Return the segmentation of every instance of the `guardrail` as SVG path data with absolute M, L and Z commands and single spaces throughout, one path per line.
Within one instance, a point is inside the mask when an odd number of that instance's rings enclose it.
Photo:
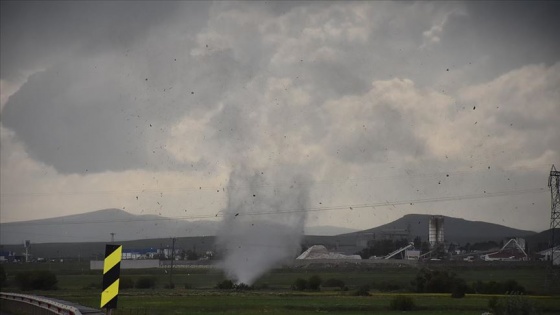
M 23 311 L 27 314 L 48 314 L 71 315 L 84 315 L 76 307 L 63 304 L 59 302 L 51 300 L 47 298 L 29 295 L 13 293 L 0 292 L 0 298 L 4 302 L 1 304 L 5 307 L 6 311 Z

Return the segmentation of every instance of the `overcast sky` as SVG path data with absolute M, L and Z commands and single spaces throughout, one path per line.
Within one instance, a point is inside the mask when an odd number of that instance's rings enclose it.
M 410 213 L 440 214 L 539 231 L 549 227 L 550 197 L 547 182 L 551 164 L 560 164 L 560 2 L 332 2 L 104 2 L 2 1 L 0 34 L 1 160 L 1 223 L 82 213 L 107 208 L 119 208 L 134 214 L 155 214 L 182 219 L 213 218 L 226 206 L 229 175 L 241 168 L 257 174 L 301 174 L 310 197 L 307 225 L 333 225 L 361 229 L 380 225 Z M 259 189 L 293 186 L 289 177 L 269 176 Z

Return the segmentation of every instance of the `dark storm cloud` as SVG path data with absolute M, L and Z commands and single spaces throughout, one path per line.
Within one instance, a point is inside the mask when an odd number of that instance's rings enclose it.
M 246 74 L 238 67 L 230 66 L 233 62 L 226 52 L 206 57 L 199 57 L 183 63 L 184 70 L 176 70 L 174 59 L 167 58 L 167 62 L 157 60 L 161 72 L 154 73 L 149 70 L 134 70 L 135 62 L 143 63 L 144 57 L 130 60 L 118 58 L 74 58 L 33 75 L 16 94 L 10 98 L 2 112 L 2 125 L 15 131 L 18 138 L 24 143 L 32 157 L 54 167 L 61 173 L 69 173 L 113 171 L 142 168 L 147 169 L 177 168 L 177 164 L 161 163 L 169 159 L 166 149 L 166 139 L 169 135 L 169 127 L 187 113 L 194 115 L 212 110 L 227 91 L 246 80 Z M 248 128 L 243 117 L 235 115 L 236 109 L 231 105 L 215 123 L 209 127 L 217 131 L 216 142 L 231 139 L 240 143 L 249 143 L 248 132 L 242 137 L 236 137 L 235 133 Z M 165 77 L 162 73 L 172 73 L 172 77 L 180 77 L 179 82 Z
M 494 44 L 490 46 L 494 49 L 499 49 L 503 52 L 508 52 L 508 57 L 519 61 L 522 57 L 524 63 L 551 62 L 558 60 L 560 49 L 560 42 L 558 38 L 558 29 L 560 29 L 560 21 L 557 17 L 560 13 L 560 3 L 556 1 L 513 1 L 509 2 L 499 1 L 491 2 L 467 2 L 468 13 L 472 16 L 472 25 L 475 29 L 482 43 Z
M 265 133 L 273 130 L 280 139 L 290 131 L 307 144 L 320 143 L 327 152 L 343 161 L 361 164 L 386 160 L 388 151 L 411 156 L 426 152 L 424 140 L 417 136 L 412 115 L 398 111 L 398 104 L 371 106 L 368 116 L 353 117 L 346 125 L 339 112 L 329 124 L 323 119 L 325 102 L 368 93 L 373 81 L 407 77 L 418 86 L 440 89 L 432 85 L 442 78 L 446 68 L 490 55 L 490 65 L 475 74 L 483 79 L 491 79 L 516 66 L 529 56 L 531 62 L 550 61 L 558 50 L 557 42 L 552 43 L 552 15 L 537 5 L 490 5 L 488 14 L 482 4 L 468 5 L 465 14 L 453 13 L 454 8 L 427 3 L 314 3 L 310 5 L 290 3 L 256 4 L 221 2 L 210 5 L 192 2 L 156 4 L 151 2 L 51 3 L 25 3 L 20 5 L 2 3 L 2 78 L 9 78 L 23 71 L 39 67 L 48 69 L 34 76 L 7 102 L 3 112 L 3 125 L 13 130 L 32 156 L 64 173 L 145 168 L 162 168 L 161 159 L 169 159 L 165 147 L 169 130 L 187 116 L 194 120 L 216 110 L 205 127 L 203 148 L 225 148 L 207 150 L 225 157 L 261 146 Z M 309 100 L 300 108 L 290 106 L 294 99 L 263 101 L 261 94 L 266 93 L 268 78 L 289 78 L 294 84 L 281 92 L 289 96 L 293 89 L 301 88 Z M 440 41 L 422 51 L 423 33 L 435 25 L 440 27 Z M 186 132 L 184 142 L 187 146 L 191 140 Z M 544 52 L 530 55 L 530 49 Z M 552 12 L 557 6 L 548 5 Z
M 461 65 L 471 61 L 478 56 L 487 56 L 489 59 L 485 65 L 485 71 L 480 71 L 475 75 L 478 80 L 487 80 L 511 70 L 525 65 L 546 62 L 549 66 L 560 59 L 560 42 L 557 31 L 560 27 L 560 1 L 470 1 L 465 3 L 466 7 L 466 15 L 451 15 L 447 21 L 442 33 L 441 50 L 449 52 L 449 63 L 453 65 Z
M 148 122 L 141 116 L 143 110 L 135 110 L 134 100 L 115 78 L 105 76 L 101 81 L 97 75 L 93 65 L 80 60 L 79 62 L 71 62 L 33 75 L 23 87 L 11 98 L 2 112 L 2 122 L 5 127 L 15 130 L 18 138 L 26 144 L 27 150 L 32 157 L 54 167 L 62 173 L 80 173 L 86 171 L 95 172 L 107 170 L 107 165 L 111 165 L 110 169 L 117 170 L 141 168 L 147 159 L 145 146 L 138 144 L 146 141 L 146 133 L 150 131 Z
M 127 47 L 144 36 L 149 30 L 174 16 L 184 4 L 180 2 L 167 2 L 163 5 L 157 2 L 145 1 L 137 2 L 121 1 L 1 1 L 0 40 L 2 44 L 0 58 L 2 79 L 10 80 L 19 77 L 26 71 L 33 71 L 45 66 L 45 64 L 76 53 L 83 54 L 92 54 L 108 50 L 116 50 Z M 198 14 L 191 14 L 185 23 L 187 28 L 201 27 L 205 19 L 203 7 L 208 7 L 208 3 L 192 2 L 188 4 L 191 10 L 196 10 Z
M 132 169 L 164 169 L 180 167 L 167 155 L 166 142 L 170 127 L 186 113 L 196 115 L 214 109 L 229 90 L 237 88 L 252 76 L 249 71 L 236 62 L 230 49 L 192 57 L 189 52 L 195 45 L 195 34 L 205 25 L 207 4 L 191 3 L 173 20 L 174 3 L 166 4 L 163 9 L 150 3 L 131 4 L 105 3 L 100 4 L 63 2 L 49 5 L 5 6 L 15 16 L 21 16 L 28 24 L 16 19 L 1 20 L 8 26 L 3 34 L 2 56 L 8 66 L 2 66 L 2 78 L 10 78 L 35 67 L 43 67 L 47 70 L 34 74 L 7 102 L 2 112 L 3 126 L 14 130 L 18 139 L 24 143 L 30 156 L 53 167 L 62 173 L 117 171 Z M 56 58 L 57 51 L 76 48 L 62 58 Z M 155 40 L 156 46 L 145 42 Z M 38 34 L 31 32 L 37 26 Z M 205 47 L 210 51 L 215 47 Z

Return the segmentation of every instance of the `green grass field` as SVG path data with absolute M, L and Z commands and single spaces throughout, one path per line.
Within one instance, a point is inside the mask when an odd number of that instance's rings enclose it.
M 283 291 L 226 292 L 211 290 L 158 289 L 149 291 L 131 290 L 123 290 L 119 297 L 119 309 L 112 314 L 118 315 L 147 314 L 151 315 L 176 314 L 314 314 L 322 313 L 341 314 L 364 314 L 368 313 L 383 314 L 399 314 L 403 312 L 389 310 L 389 303 L 396 293 L 375 293 L 367 297 L 354 297 L 341 292 L 296 293 Z M 480 314 L 488 309 L 487 305 L 491 296 L 469 295 L 461 299 L 453 299 L 447 294 L 405 294 L 413 297 L 417 307 L 412 314 Z M 99 292 L 94 290 L 66 291 L 62 290 L 55 292 L 36 292 L 40 294 L 79 303 L 86 306 L 98 307 L 99 299 Z M 560 308 L 557 297 L 531 297 L 545 314 L 559 314 Z
M 362 270 L 356 269 L 283 269 L 273 270 L 259 279 L 255 284 L 256 290 L 248 291 L 222 291 L 214 289 L 217 283 L 225 279 L 223 273 L 216 269 L 176 269 L 173 274 L 174 289 L 165 289 L 170 280 L 169 275 L 162 269 L 136 270 L 123 270 L 121 276 L 135 280 L 147 274 L 156 278 L 156 287 L 152 289 L 131 289 L 121 290 L 119 297 L 119 308 L 113 315 L 199 314 L 316 314 L 320 313 L 341 314 L 401 314 L 401 311 L 391 311 L 389 307 L 391 300 L 397 295 L 409 295 L 415 300 L 416 308 L 412 314 L 480 314 L 488 310 L 489 295 L 467 294 L 465 298 L 457 299 L 451 298 L 449 294 L 428 294 L 406 293 L 411 291 L 410 281 L 416 276 L 418 269 L 410 267 L 385 267 L 377 269 Z M 59 263 L 45 263 L 41 264 L 8 264 L 3 265 L 8 275 L 8 286 L 1 291 L 19 292 L 12 278 L 17 272 L 36 269 L 49 269 L 57 275 L 59 289 L 54 291 L 30 292 L 25 293 L 41 295 L 79 303 L 85 306 L 98 308 L 101 290 L 99 289 L 102 279 L 101 271 L 91 271 L 86 263 L 63 264 Z M 530 267 L 504 268 L 492 267 L 459 269 L 454 271 L 469 284 L 478 280 L 487 281 L 500 281 L 514 279 L 533 295 L 527 297 L 535 301 L 544 314 L 560 314 L 560 296 L 542 296 L 545 273 L 545 269 Z M 344 281 L 348 287 L 348 291 L 329 289 L 324 289 L 319 292 L 297 292 L 289 289 L 296 278 L 308 278 L 312 275 L 319 275 L 323 280 L 334 278 Z M 372 290 L 370 297 L 351 296 L 352 292 L 361 285 L 381 282 L 398 284 L 401 292 L 384 293 Z

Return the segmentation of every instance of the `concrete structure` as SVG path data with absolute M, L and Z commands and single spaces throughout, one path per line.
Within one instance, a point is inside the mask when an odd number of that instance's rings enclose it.
M 397 255 L 398 254 L 403 252 L 409 249 L 414 248 L 414 243 L 412 242 L 411 241 L 408 245 L 398 249 L 390 253 L 383 258 L 385 259 L 389 259 Z
M 435 248 L 439 246 L 444 244 L 444 217 L 442 216 L 433 216 L 429 221 L 429 243 L 431 248 Z

